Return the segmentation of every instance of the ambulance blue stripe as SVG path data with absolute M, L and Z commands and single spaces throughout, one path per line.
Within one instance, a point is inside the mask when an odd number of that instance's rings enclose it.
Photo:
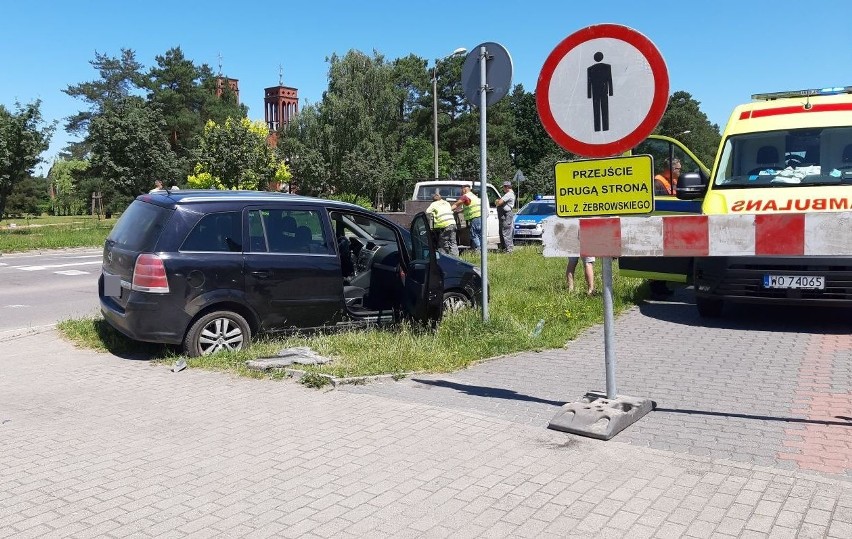
M 665 200 L 657 199 L 655 202 L 655 212 L 666 212 L 683 213 L 700 214 L 702 202 L 699 200 Z

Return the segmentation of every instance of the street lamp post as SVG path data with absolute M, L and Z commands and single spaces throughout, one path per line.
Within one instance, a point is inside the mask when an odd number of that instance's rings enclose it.
M 438 142 L 438 118 L 437 95 L 437 68 L 441 60 L 448 58 L 456 57 L 465 54 L 468 49 L 460 47 L 447 56 L 436 60 L 432 71 L 432 75 L 433 113 L 433 132 L 434 154 L 434 178 L 438 180 L 439 174 L 439 159 L 438 155 L 439 151 Z

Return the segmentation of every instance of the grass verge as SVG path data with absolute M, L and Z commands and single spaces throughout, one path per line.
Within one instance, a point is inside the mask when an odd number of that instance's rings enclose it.
M 335 360 L 324 365 L 304 367 L 306 371 L 340 377 L 350 377 L 419 372 L 448 372 L 462 369 L 480 360 L 523 351 L 559 348 L 574 339 L 585 329 L 603 321 L 603 304 L 601 295 L 586 296 L 582 291 L 568 292 L 565 281 L 565 259 L 543 257 L 539 246 L 515 248 L 512 254 L 491 253 L 488 260 L 490 289 L 489 320 L 484 322 L 479 308 L 447 315 L 434 332 L 407 325 L 330 334 L 298 335 L 285 338 L 261 337 L 247 350 L 198 358 L 186 358 L 187 366 L 261 376 L 243 366 L 247 360 L 273 356 L 283 347 L 305 346 Z M 100 317 L 65 321 L 58 325 L 60 332 L 77 345 L 125 356 L 143 354 L 160 361 L 175 361 L 178 357 L 174 348 L 131 341 L 114 330 Z M 613 302 L 615 313 L 621 312 L 647 297 L 648 291 L 641 280 L 618 277 L 618 271 L 613 271 Z M 599 260 L 596 264 L 596 290 L 601 291 Z M 544 321 L 540 334 L 533 331 L 540 320 Z M 581 267 L 577 276 L 582 286 Z
M 0 253 L 7 253 L 34 250 L 80 247 L 102 247 L 107 236 L 115 223 L 115 219 L 99 219 L 83 216 L 57 217 L 49 216 L 21 219 L 6 219 L 0 223 Z

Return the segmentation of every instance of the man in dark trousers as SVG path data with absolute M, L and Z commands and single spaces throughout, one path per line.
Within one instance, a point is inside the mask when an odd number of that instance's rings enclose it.
M 497 207 L 498 218 L 499 222 L 500 242 L 499 248 L 508 253 L 513 252 L 514 208 L 516 204 L 516 197 L 513 191 L 511 182 L 505 181 L 502 185 L 505 194 L 494 202 Z
M 605 131 L 609 130 L 608 97 L 613 96 L 613 87 L 611 71 L 611 65 L 601 62 L 604 56 L 602 52 L 595 52 L 594 57 L 595 63 L 587 69 L 587 97 L 592 99 L 594 119 L 594 131 Z

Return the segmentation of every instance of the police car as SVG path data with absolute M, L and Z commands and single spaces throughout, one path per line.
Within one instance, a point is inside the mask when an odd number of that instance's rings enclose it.
M 542 221 L 547 218 L 556 214 L 556 205 L 554 196 L 548 196 L 536 195 L 534 199 L 521 208 L 514 217 L 514 243 L 532 242 L 541 243 L 543 234 Z

